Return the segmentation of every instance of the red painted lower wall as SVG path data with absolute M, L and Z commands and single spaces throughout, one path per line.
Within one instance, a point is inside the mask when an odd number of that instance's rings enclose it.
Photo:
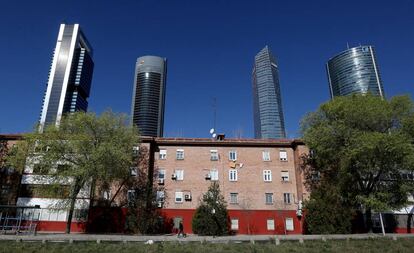
M 37 231 L 52 232 L 65 232 L 66 228 L 66 222 L 62 221 L 39 221 L 37 224 Z M 85 222 L 72 222 L 71 225 L 71 232 L 76 233 L 81 233 L 85 232 L 86 224 Z
M 268 210 L 229 210 L 229 219 L 238 219 L 239 229 L 233 233 L 238 234 L 302 234 L 302 219 L 299 219 L 296 215 L 296 211 L 292 210 L 285 211 L 279 210 L 280 211 Z M 192 234 L 192 226 L 191 222 L 195 211 L 194 209 L 165 209 L 161 211 L 167 220 L 172 220 L 177 217 L 182 218 L 185 233 Z M 286 231 L 285 224 L 285 218 L 293 218 L 294 230 L 292 231 Z M 272 218 L 275 222 L 275 230 L 267 230 L 267 220 Z M 176 232 L 174 229 L 172 232 Z
M 403 234 L 414 233 L 414 228 L 410 229 L 410 232 L 409 229 L 405 228 L 402 228 L 398 227 L 396 228 L 395 229 L 395 233 L 399 233 Z

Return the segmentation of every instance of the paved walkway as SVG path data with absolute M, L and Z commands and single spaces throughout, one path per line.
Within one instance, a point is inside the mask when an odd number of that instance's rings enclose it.
M 38 234 L 36 235 L 0 235 L 0 240 L 15 241 L 30 241 L 53 242 L 62 242 L 91 241 L 99 243 L 102 242 L 145 242 L 149 243 L 178 241 L 179 242 L 193 242 L 232 243 L 249 242 L 251 243 L 268 241 L 278 244 L 282 241 L 287 240 L 295 240 L 301 243 L 305 242 L 307 240 L 333 240 L 362 239 L 383 238 L 382 234 L 361 234 L 339 235 L 246 235 L 224 236 L 219 237 L 205 236 L 190 235 L 185 238 L 179 238 L 175 235 L 142 236 L 133 235 L 83 234 Z M 414 234 L 386 234 L 385 237 L 391 239 L 396 240 L 399 238 L 414 238 Z

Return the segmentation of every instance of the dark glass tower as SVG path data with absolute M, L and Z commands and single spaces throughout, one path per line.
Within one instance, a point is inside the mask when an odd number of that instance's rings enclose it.
M 132 121 L 138 128 L 140 132 L 140 135 L 144 136 L 163 137 L 164 114 L 166 85 L 167 59 L 155 56 L 144 56 L 138 58 L 136 63 L 134 84 L 133 89 L 132 110 Z
M 379 71 L 374 48 L 373 46 L 360 46 L 348 49 L 331 58 L 326 65 L 331 97 L 348 95 L 356 93 L 363 94 L 370 93 L 379 96 L 384 97 L 384 94 L 381 77 Z
M 88 99 L 90 92 L 94 63 L 92 59 L 93 50 L 86 38 L 80 29 L 79 24 L 69 25 L 65 24 L 61 24 L 50 70 L 47 88 L 44 98 L 40 121 L 41 131 L 45 125 L 54 124 L 59 124 L 61 118 L 64 113 L 79 111 L 86 111 L 88 106 Z
M 253 102 L 254 124 L 255 138 L 267 139 L 286 138 L 285 130 L 280 88 L 279 79 L 278 66 L 275 58 L 272 54 L 267 45 L 256 55 L 253 70 Z

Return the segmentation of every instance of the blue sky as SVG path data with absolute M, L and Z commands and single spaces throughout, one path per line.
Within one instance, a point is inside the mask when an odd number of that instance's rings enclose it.
M 253 137 L 252 97 L 251 71 L 255 54 L 268 44 L 278 61 L 283 104 L 288 137 L 299 137 L 299 121 L 307 112 L 315 110 L 319 105 L 329 99 L 329 91 L 324 65 L 329 58 L 345 49 L 347 45 L 371 44 L 376 47 L 378 61 L 387 97 L 402 94 L 414 94 L 414 0 L 384 1 L 260 1 L 162 1 L 158 0 L 128 1 L 23 1 L 16 0 L 1 2 L 0 12 L 0 133 L 18 133 L 30 131 L 38 119 L 60 22 L 79 23 L 94 48 L 95 68 L 88 110 L 99 113 L 109 108 L 116 112 L 130 113 L 135 60 L 142 55 L 156 55 L 168 58 L 167 92 L 164 133 L 169 137 L 208 137 L 213 123 L 213 97 L 217 98 L 217 130 L 232 138 L 236 132 L 242 132 L 243 137 Z

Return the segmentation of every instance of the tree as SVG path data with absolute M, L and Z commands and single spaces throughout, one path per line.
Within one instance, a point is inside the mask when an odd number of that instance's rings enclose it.
M 164 186 L 158 184 L 158 169 L 149 165 L 150 155 L 148 148 L 144 146 L 142 146 L 139 151 L 137 172 L 136 179 L 128 182 L 127 187 L 130 191 L 128 202 L 128 208 L 125 225 L 127 232 L 145 234 L 158 234 L 164 232 L 164 228 L 165 228 L 163 216 L 160 209 L 165 203 L 166 196 L 165 193 Z
M 100 117 L 92 113 L 78 112 L 64 116 L 58 126 L 52 125 L 46 127 L 42 133 L 37 131 L 24 135 L 23 139 L 11 153 L 10 158 L 10 165 L 23 171 L 26 162 L 31 163 L 36 163 L 40 171 L 49 182 L 43 190 L 63 193 L 66 198 L 59 202 L 60 206 L 68 210 L 66 233 L 70 233 L 70 227 L 77 197 L 82 189 L 93 188 L 89 192 L 94 193 L 94 185 L 122 180 L 130 176 L 130 167 L 134 165 L 132 151 L 134 146 L 138 145 L 138 131 L 130 125 L 125 115 L 117 115 L 111 112 L 104 112 Z M 68 186 L 66 194 L 62 191 L 62 183 Z
M 414 164 L 413 130 L 414 126 L 414 105 L 410 98 L 406 96 L 393 97 L 390 101 L 369 94 L 338 97 L 320 106 L 318 110 L 306 116 L 302 122 L 303 137 L 306 144 L 311 151 L 311 155 L 305 157 L 306 170 L 307 184 L 313 190 L 324 187 L 335 187 L 344 201 L 354 208 L 366 212 L 366 230 L 372 230 L 371 210 L 380 211 L 400 208 L 407 203 L 407 195 L 413 191 L 413 180 L 404 180 L 404 174 L 413 174 Z M 311 180 L 317 174 L 319 180 Z
M 341 196 L 336 188 L 331 185 L 326 185 L 326 184 L 314 190 L 311 194 L 311 198 L 307 201 L 305 201 L 306 213 L 306 217 L 304 226 L 306 233 L 315 234 L 347 234 L 351 232 L 351 219 L 353 215 L 352 209 Z
M 194 233 L 201 235 L 210 235 L 217 236 L 224 235 L 228 234 L 229 229 L 228 224 L 229 219 L 226 207 L 226 203 L 220 191 L 219 185 L 217 182 L 213 182 L 209 187 L 208 191 L 204 194 L 200 203 L 194 214 L 192 222 L 192 229 Z

